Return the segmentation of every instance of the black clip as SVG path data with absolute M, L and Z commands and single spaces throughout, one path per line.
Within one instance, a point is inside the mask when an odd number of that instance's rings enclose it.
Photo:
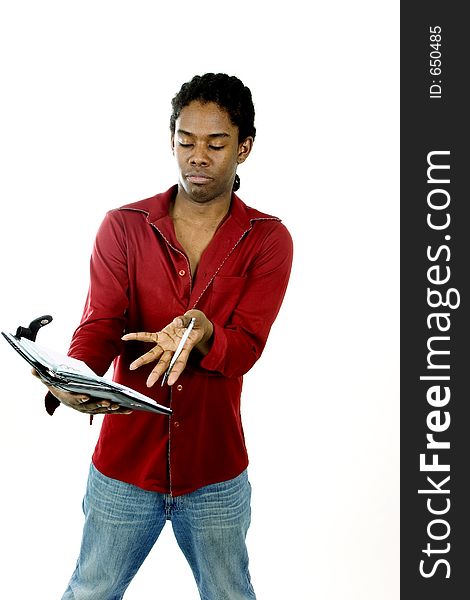
M 48 315 L 44 315 L 35 319 L 31 322 L 27 328 L 20 326 L 18 327 L 16 332 L 15 337 L 19 339 L 23 337 L 34 342 L 36 339 L 37 334 L 40 328 L 48 324 L 52 321 L 52 316 Z

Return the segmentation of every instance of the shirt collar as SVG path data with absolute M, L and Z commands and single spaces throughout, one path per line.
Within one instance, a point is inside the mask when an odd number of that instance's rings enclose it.
M 164 192 L 143 200 L 122 206 L 119 210 L 133 210 L 145 213 L 147 216 L 147 221 L 156 226 L 166 227 L 168 222 L 172 220 L 169 217 L 169 211 L 172 200 L 176 197 L 178 186 L 174 185 Z M 276 217 L 261 212 L 248 206 L 233 192 L 228 217 L 236 223 L 242 231 L 248 231 L 251 227 L 252 221 L 257 220 L 281 220 Z

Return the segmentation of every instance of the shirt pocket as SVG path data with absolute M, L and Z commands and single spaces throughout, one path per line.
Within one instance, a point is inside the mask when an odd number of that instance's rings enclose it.
M 232 314 L 236 308 L 243 292 L 246 282 L 246 277 L 240 277 L 232 276 L 228 277 L 220 276 L 216 276 L 213 281 L 211 287 L 210 315 L 206 315 L 211 319 L 214 319 L 219 325 L 224 325 L 228 323 Z

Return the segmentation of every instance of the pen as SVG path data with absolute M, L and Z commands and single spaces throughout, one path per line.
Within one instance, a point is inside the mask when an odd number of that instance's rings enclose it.
M 163 386 L 167 380 L 170 373 L 176 361 L 180 355 L 183 349 L 185 343 L 195 323 L 196 318 L 192 317 L 182 337 L 172 358 L 170 362 L 169 366 L 162 379 L 161 386 Z

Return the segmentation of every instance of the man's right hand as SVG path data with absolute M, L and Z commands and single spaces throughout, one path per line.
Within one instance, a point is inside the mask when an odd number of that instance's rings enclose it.
M 93 415 L 98 414 L 129 414 L 133 411 L 105 399 L 91 398 L 87 395 L 68 392 L 64 390 L 51 385 L 46 382 L 42 379 L 33 367 L 32 374 L 39 379 L 58 400 L 63 404 L 80 412 Z

